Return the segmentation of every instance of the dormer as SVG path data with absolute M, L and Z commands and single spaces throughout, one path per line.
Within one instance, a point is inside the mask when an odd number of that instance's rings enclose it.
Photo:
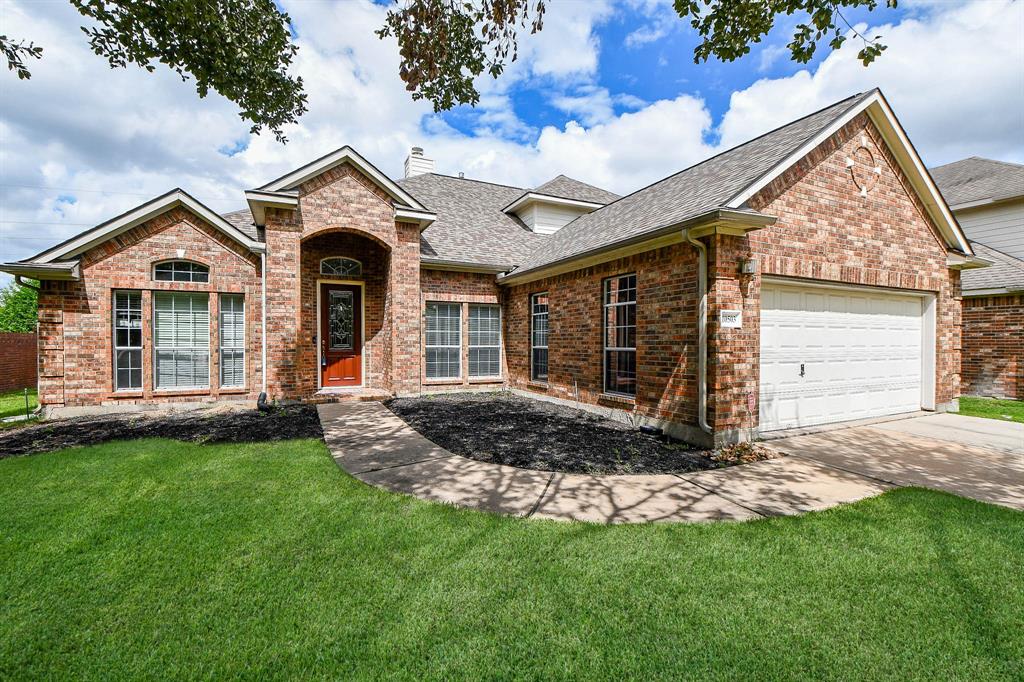
M 522 195 L 503 209 L 505 213 L 515 215 L 533 231 L 539 234 L 551 234 L 582 215 L 592 212 L 618 199 L 618 195 L 573 179 L 560 175 L 555 178 Z

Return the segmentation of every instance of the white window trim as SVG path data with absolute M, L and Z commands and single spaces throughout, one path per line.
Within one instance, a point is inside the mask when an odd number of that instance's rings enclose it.
M 217 322 L 218 334 L 218 384 L 221 389 L 236 390 L 244 390 L 248 388 L 248 365 L 249 359 L 247 331 L 248 322 L 247 318 L 248 306 L 245 295 L 240 293 L 218 293 L 218 318 Z M 242 300 L 242 338 L 241 349 L 243 356 L 243 362 L 242 383 L 229 385 L 223 384 L 223 317 L 222 300 L 227 297 L 236 297 Z M 238 350 L 233 348 L 231 350 Z
M 322 318 L 321 293 L 323 284 L 334 284 L 356 286 L 360 288 L 360 302 L 361 332 L 360 337 L 361 345 L 359 350 L 361 359 L 360 383 L 355 386 L 342 387 L 351 390 L 365 388 L 367 383 L 366 364 L 367 360 L 365 327 L 366 323 L 365 308 L 366 304 L 365 289 L 365 282 L 357 280 L 323 279 L 316 279 L 316 364 L 317 388 L 318 392 L 324 389 L 322 385 Z M 332 388 L 337 391 L 337 386 Z
M 323 273 L 323 263 L 330 260 L 349 260 L 359 265 L 359 272 L 355 274 L 341 275 L 342 276 L 363 276 L 364 264 L 360 260 L 346 256 L 331 256 L 320 259 L 319 265 L 319 275 L 330 277 L 333 276 L 339 276 L 332 273 Z
M 607 383 L 607 355 L 609 351 L 614 352 L 632 351 L 635 359 L 638 351 L 636 347 L 626 347 L 608 346 L 607 308 L 631 305 L 635 307 L 639 304 L 636 298 L 630 302 L 615 303 L 611 304 L 607 302 L 608 283 L 614 280 L 630 277 L 637 278 L 636 273 L 625 273 L 602 279 L 601 292 L 602 314 L 601 318 L 602 350 L 601 356 L 602 360 L 602 390 L 603 394 L 631 399 L 635 399 L 637 393 L 636 389 L 632 394 L 619 391 L 609 390 Z M 638 278 L 634 291 L 638 292 L 639 284 Z
M 142 321 L 144 314 L 141 291 L 129 289 L 115 289 L 112 291 L 111 304 L 112 354 L 111 358 L 112 364 L 112 385 L 115 392 L 136 392 L 144 390 L 144 350 L 145 342 Z M 137 347 L 131 346 L 123 347 L 117 345 L 117 297 L 119 293 L 137 294 L 139 298 L 140 327 L 139 328 L 141 345 Z M 119 387 L 117 376 L 117 353 L 122 350 L 139 350 L 143 352 L 140 370 L 140 387 Z
M 212 321 L 209 314 L 209 293 L 202 291 L 154 291 L 151 297 L 151 335 L 153 342 L 152 364 L 153 384 L 153 393 L 171 393 L 197 391 L 208 391 L 212 388 L 210 379 L 212 360 L 210 349 L 211 339 L 208 335 L 207 348 L 207 381 L 204 385 L 159 387 L 158 383 L 158 369 L 159 365 L 157 357 L 159 350 L 156 331 L 157 318 L 156 313 L 156 295 L 174 295 L 205 296 L 207 300 L 207 307 L 208 327 L 212 326 Z M 194 348 L 190 350 L 199 350 Z
M 151 279 L 155 282 L 186 284 L 209 284 L 211 276 L 211 267 L 205 263 L 185 258 L 171 258 L 161 260 L 153 263 L 151 270 Z M 182 280 L 158 280 L 156 277 L 156 268 L 169 263 L 187 263 L 200 266 L 206 269 L 207 278 L 205 282 L 197 282 L 193 280 L 184 281 Z
M 464 304 L 460 302 L 428 300 L 424 302 L 423 315 L 424 322 L 423 343 L 423 374 L 425 382 L 452 382 L 457 380 L 461 381 L 464 377 L 463 368 L 464 335 L 468 333 L 468 325 L 463 327 Z M 428 345 L 427 340 L 426 318 L 428 306 L 433 305 L 457 306 L 459 311 L 458 319 L 459 323 L 458 346 L 452 346 Z M 427 377 L 427 350 L 432 348 L 444 348 L 448 349 L 457 348 L 458 352 L 458 372 L 455 376 L 435 377 Z M 468 356 L 466 360 L 468 365 Z
M 530 315 L 529 332 L 529 341 L 530 345 L 529 358 L 530 371 L 529 380 L 534 383 L 547 384 L 550 376 L 550 353 L 549 349 L 550 339 L 550 295 L 548 291 L 543 291 L 530 294 L 529 299 L 529 309 Z M 534 325 L 535 321 L 534 304 L 534 300 L 541 296 L 548 296 L 548 310 L 546 314 L 547 322 L 547 333 L 548 343 L 543 346 L 534 346 Z M 548 352 L 548 370 L 547 374 L 548 378 L 542 379 L 535 378 L 534 371 L 534 350 L 542 348 Z
M 502 363 L 504 346 L 503 323 L 503 315 L 501 305 L 494 303 L 467 303 L 466 308 L 466 324 L 467 344 L 466 359 L 467 379 L 474 380 L 501 379 L 504 375 Z M 470 324 L 471 316 L 471 310 L 474 306 L 494 308 L 498 309 L 498 346 L 484 345 L 472 345 Z M 498 349 L 498 374 L 472 375 L 470 371 L 470 364 L 469 353 L 472 348 L 485 349 Z

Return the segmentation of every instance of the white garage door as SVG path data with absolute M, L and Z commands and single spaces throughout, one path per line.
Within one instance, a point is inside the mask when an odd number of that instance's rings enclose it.
M 922 406 L 922 331 L 923 307 L 921 298 L 868 291 L 858 291 L 765 283 L 762 288 L 760 390 L 760 429 L 764 431 L 814 425 L 916 411 Z

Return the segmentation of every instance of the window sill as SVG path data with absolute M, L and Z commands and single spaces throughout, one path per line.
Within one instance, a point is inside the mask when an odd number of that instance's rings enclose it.
M 132 390 L 117 390 L 107 394 L 107 398 L 112 399 L 117 399 L 121 398 L 128 399 L 144 398 L 144 391 L 140 389 L 134 389 Z
M 471 384 L 499 384 L 504 382 L 503 378 L 499 376 L 493 376 L 491 377 L 477 377 L 469 378 L 468 381 Z
M 426 379 L 422 382 L 424 386 L 445 385 L 459 385 L 463 384 L 463 380 L 460 378 L 452 378 L 450 379 Z
M 533 389 L 545 391 L 549 389 L 549 383 L 531 380 L 526 382 L 526 386 Z
M 153 397 L 160 396 L 189 396 L 210 395 L 211 390 L 208 386 L 204 388 L 174 389 L 155 389 L 152 393 Z
M 601 393 L 598 397 L 598 401 L 617 403 L 632 406 L 636 404 L 636 400 L 634 396 L 630 396 L 621 394 L 605 393 Z
M 219 395 L 227 395 L 246 394 L 248 391 L 248 389 L 244 387 L 230 387 L 228 388 L 222 388 L 218 390 Z

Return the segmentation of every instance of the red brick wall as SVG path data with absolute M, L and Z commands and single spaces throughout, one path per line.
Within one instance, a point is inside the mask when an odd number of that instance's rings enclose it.
M 1024 399 L 1024 294 L 1009 296 L 971 297 L 963 299 L 962 386 L 962 394 Z
M 689 244 L 678 244 L 531 283 L 509 287 L 504 293 L 505 341 L 510 386 L 551 396 L 632 411 L 645 417 L 685 424 L 696 423 L 696 251 Z M 603 281 L 610 276 L 637 273 L 637 357 L 638 391 L 634 402 L 603 394 L 603 332 Z M 546 386 L 530 382 L 529 295 L 545 291 L 549 293 L 549 379 Z
M 25 388 L 35 388 L 37 380 L 37 335 L 33 333 L 20 333 L 0 332 L 0 393 Z
M 186 209 L 178 208 L 163 214 L 83 254 L 81 261 L 82 280 L 74 282 L 43 282 L 39 303 L 40 402 L 50 406 L 78 406 L 206 400 L 222 398 L 255 398 L 260 388 L 260 340 L 259 336 L 260 290 L 258 258 Z M 210 389 L 155 390 L 153 376 L 152 300 L 153 291 L 184 291 L 209 293 L 210 319 Z M 112 345 L 112 291 L 120 289 L 141 290 L 143 322 L 143 389 L 136 391 L 114 391 Z M 244 294 L 247 319 L 247 386 L 242 389 L 219 387 L 219 344 L 218 295 L 222 293 Z M 156 282 L 151 270 L 157 261 L 181 257 L 210 267 L 209 283 Z
M 421 298 L 420 309 L 425 316 L 426 302 L 462 302 L 462 367 L 461 378 L 457 380 L 445 380 L 427 379 L 425 375 L 425 363 L 421 362 L 421 381 L 425 390 L 451 390 L 464 388 L 501 387 L 507 374 L 507 368 L 504 359 L 504 344 L 502 350 L 502 379 L 477 378 L 471 379 L 468 375 L 468 349 L 469 343 L 468 320 L 468 304 L 473 303 L 483 303 L 496 304 L 500 303 L 500 293 L 495 274 L 474 273 L 421 269 Z M 421 331 L 421 344 L 426 344 Z M 421 329 L 426 325 L 421 322 Z

